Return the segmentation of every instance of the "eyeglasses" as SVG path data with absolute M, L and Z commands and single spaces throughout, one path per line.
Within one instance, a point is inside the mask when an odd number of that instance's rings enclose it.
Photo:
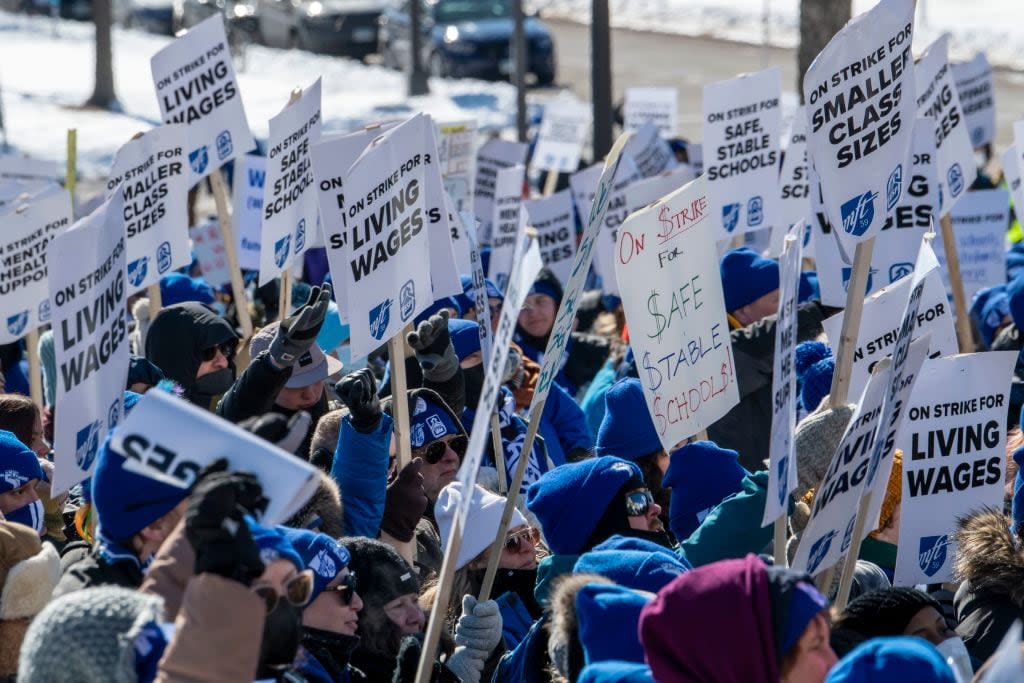
M 202 351 L 201 357 L 204 362 L 212 362 L 216 357 L 218 351 L 223 354 L 225 358 L 229 361 L 233 358 L 237 350 L 237 340 L 232 340 L 218 345 L 207 348 Z
M 529 550 L 533 550 L 540 540 L 540 533 L 537 528 L 529 527 L 523 530 L 507 536 L 504 542 L 504 548 L 508 553 L 518 554 Z
M 650 491 L 645 489 L 628 492 L 625 497 L 625 504 L 627 515 L 633 517 L 643 516 L 647 515 L 654 502 L 654 498 Z
M 343 604 L 347 606 L 351 604 L 352 600 L 357 589 L 356 573 L 350 571 L 347 575 L 342 578 L 340 583 L 336 586 L 324 588 L 324 592 L 330 592 L 337 593 Z
M 279 599 L 283 598 L 296 607 L 303 607 L 308 603 L 312 595 L 313 583 L 313 572 L 307 569 L 299 573 L 284 584 L 284 594 L 279 593 L 275 587 L 267 584 L 254 586 L 250 589 L 265 602 L 266 610 L 268 614 L 277 606 Z
M 447 448 L 451 448 L 461 459 L 465 454 L 468 444 L 468 437 L 464 435 L 456 435 L 447 441 L 443 439 L 436 440 L 412 452 L 413 457 L 422 457 L 428 464 L 436 464 L 441 460 L 445 453 Z

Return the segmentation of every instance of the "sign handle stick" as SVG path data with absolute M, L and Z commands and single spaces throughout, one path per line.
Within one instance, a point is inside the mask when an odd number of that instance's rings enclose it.
M 498 492 L 502 495 L 507 495 L 508 487 L 506 467 L 498 413 L 496 409 L 491 415 L 490 423 L 492 438 L 492 445 L 497 473 L 498 483 Z
M 861 548 L 863 532 L 873 493 L 869 490 L 860 499 L 851 542 L 843 567 L 839 588 L 833 605 L 838 612 L 842 612 L 848 602 L 857 560 Z
M 389 358 L 391 365 L 391 394 L 393 399 L 394 437 L 396 444 L 397 466 L 399 470 L 411 461 L 410 422 L 407 396 L 407 384 L 405 362 L 406 357 L 404 338 L 413 329 L 410 323 L 388 341 Z
M 39 338 L 39 331 L 37 327 L 27 333 L 25 339 L 28 352 L 29 370 L 30 395 L 33 402 L 41 409 L 43 408 L 43 397 L 41 367 L 40 358 L 38 350 Z
M 74 215 L 75 198 L 77 179 L 77 129 L 68 129 L 67 134 L 66 148 L 67 152 L 66 167 L 66 175 L 65 186 L 71 197 L 72 213 Z
M 155 319 L 162 307 L 162 297 L 159 283 L 151 284 L 147 289 L 147 295 L 149 302 L 149 316 L 150 320 Z
M 953 231 L 951 216 L 948 214 L 940 218 L 941 232 L 956 316 L 956 326 L 960 353 L 968 353 L 974 350 L 973 335 L 969 318 L 967 305 L 960 268 L 957 245 Z
M 773 536 L 774 562 L 775 566 L 784 567 L 788 566 L 786 549 L 787 533 L 786 523 L 787 519 L 787 514 L 782 514 L 774 521 Z
M 836 407 L 847 404 L 852 366 L 863 309 L 863 304 L 874 244 L 874 238 L 870 238 L 856 244 L 853 270 L 848 286 L 846 306 L 836 358 L 835 370 L 831 384 L 829 402 L 830 407 Z
M 558 171 L 552 170 L 548 170 L 545 177 L 545 181 L 543 189 L 543 196 L 551 196 L 556 190 L 559 175 Z
M 279 281 L 279 311 L 278 320 L 283 321 L 289 314 L 291 306 L 291 301 L 292 279 L 290 269 L 286 268 L 281 273 Z
M 215 202 L 217 214 L 231 278 L 232 294 L 234 299 L 237 318 L 243 333 L 243 342 L 249 339 L 253 333 L 253 326 L 249 310 L 245 287 L 238 261 L 237 248 L 233 232 L 232 219 L 230 212 L 226 184 L 223 178 L 222 171 L 218 169 L 210 175 L 211 187 Z
M 461 545 L 463 531 L 461 517 L 456 513 L 440 572 L 438 590 L 426 631 L 416 676 L 415 683 L 430 683 L 434 660 L 441 632 L 444 627 L 448 611 L 447 607 L 450 597 L 457 558 Z

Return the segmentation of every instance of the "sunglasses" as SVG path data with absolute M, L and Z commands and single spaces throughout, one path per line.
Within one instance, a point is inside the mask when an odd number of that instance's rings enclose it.
M 251 590 L 265 602 L 266 610 L 268 614 L 277 606 L 279 599 L 283 598 L 296 607 L 303 607 L 308 603 L 311 597 L 313 588 L 313 572 L 307 569 L 298 574 L 285 583 L 283 594 L 279 593 L 275 587 L 266 584 L 252 587 Z
M 216 357 L 218 350 L 229 361 L 233 358 L 237 350 L 237 341 L 232 340 L 212 347 L 204 349 L 201 354 L 201 357 L 204 362 L 212 362 Z
M 468 437 L 464 435 L 456 435 L 447 441 L 440 439 L 432 442 L 412 452 L 413 457 L 421 457 L 429 464 L 436 464 L 441 460 L 445 453 L 447 448 L 450 448 L 462 459 L 465 454 L 468 444 Z
M 356 573 L 350 571 L 341 581 L 337 586 L 324 588 L 324 592 L 328 592 L 337 593 L 344 605 L 349 607 L 357 589 Z
M 646 489 L 629 492 L 625 495 L 625 504 L 627 515 L 631 517 L 643 516 L 647 515 L 654 500 L 652 493 Z
M 537 528 L 529 527 L 519 532 L 507 536 L 504 542 L 504 549 L 510 553 L 517 554 L 524 552 L 528 549 L 533 550 L 540 541 L 540 533 Z

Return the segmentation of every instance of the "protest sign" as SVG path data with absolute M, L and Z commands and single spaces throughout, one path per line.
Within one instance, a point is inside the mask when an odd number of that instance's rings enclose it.
M 435 127 L 429 115 L 424 115 L 426 122 L 423 132 L 425 137 L 424 174 L 425 211 L 427 219 L 428 242 L 430 250 L 432 301 L 445 297 L 462 293 L 460 273 L 457 269 L 452 228 L 455 213 L 450 208 L 448 195 L 445 190 L 437 148 Z
M 678 163 L 674 153 L 666 141 L 659 136 L 657 127 L 652 122 L 642 126 L 630 136 L 622 153 L 631 158 L 642 177 L 647 178 L 663 173 L 675 167 Z
M 15 205 L 26 202 L 30 199 L 39 199 L 38 195 L 45 192 L 49 194 L 64 190 L 61 186 L 54 181 L 35 179 L 0 179 L 0 213 L 9 210 Z
M 125 469 L 183 489 L 192 488 L 202 468 L 221 458 L 228 460 L 228 471 L 249 473 L 257 478 L 268 501 L 267 508 L 258 521 L 267 526 L 282 524 L 299 511 L 316 491 L 320 482 L 319 471 L 307 462 L 226 420 L 163 391 L 150 391 L 140 400 L 111 438 L 110 447 L 113 452 L 126 458 Z
M 801 265 L 803 224 L 802 220 L 790 228 L 779 265 L 780 278 L 778 315 L 775 330 L 775 349 L 772 380 L 772 421 L 769 451 L 770 461 L 766 503 L 761 526 L 767 525 L 787 514 L 789 494 L 797 485 L 797 465 L 793 446 L 797 409 L 795 362 L 794 355 L 798 337 L 797 311 Z
M 532 166 L 538 170 L 562 173 L 572 173 L 578 169 L 583 146 L 592 120 L 592 114 L 589 106 L 574 99 L 558 98 L 545 104 L 537 139 L 532 158 Z
M 656 430 L 666 451 L 682 440 L 709 427 L 740 400 L 715 242 L 715 214 L 707 195 L 709 184 L 701 177 L 627 219 L 619 231 L 616 255 L 616 271 L 631 341 L 647 403 Z
M 625 132 L 634 133 L 648 123 L 653 124 L 662 138 L 673 138 L 676 134 L 678 89 L 674 87 L 631 87 L 625 89 L 623 111 L 623 125 Z
M 588 216 L 603 168 L 603 164 L 597 163 L 570 175 L 569 184 L 576 212 L 582 222 Z
M 120 422 L 129 361 L 127 314 L 126 254 L 122 192 L 117 190 L 96 211 L 72 225 L 49 245 L 49 297 L 51 306 L 57 381 L 55 412 L 60 415 L 55 425 L 53 494 L 62 493 L 89 476 L 99 447 L 109 430 Z
M 266 157 L 254 154 L 244 154 L 236 159 L 234 178 L 233 211 L 239 266 L 247 270 L 259 270 L 260 256 L 263 197 L 266 172 Z
M 476 160 L 476 171 L 474 189 L 473 213 L 481 222 L 481 231 L 477 233 L 478 241 L 482 244 L 490 243 L 492 228 L 493 206 L 498 170 L 525 164 L 529 146 L 525 143 L 511 142 L 496 138 L 487 141 L 478 150 Z
M 154 55 L 151 60 L 151 70 L 163 122 L 185 124 L 188 128 L 189 187 L 237 156 L 252 150 L 255 146 L 241 99 L 225 29 L 223 15 L 217 12 L 192 28 Z
M 491 222 L 493 229 L 491 243 L 491 253 L 487 275 L 503 292 L 506 286 L 513 262 L 513 256 L 524 222 L 521 210 L 525 168 L 520 165 L 498 170 L 494 193 L 493 212 Z
M 203 279 L 216 288 L 229 283 L 231 277 L 224 243 L 218 222 L 214 219 L 210 219 L 190 228 L 189 232 Z
M 164 274 L 187 265 L 191 262 L 188 235 L 187 195 L 189 186 L 186 154 L 188 146 L 186 125 L 173 124 L 160 126 L 125 144 L 117 151 L 105 188 L 107 198 L 120 187 L 123 194 L 123 216 L 126 238 L 127 280 L 128 296 L 157 283 Z
M 477 221 L 468 210 L 462 214 L 455 211 L 453 201 L 446 192 L 445 202 L 450 218 L 451 242 L 457 275 L 470 272 L 471 238 L 475 242 Z
M 527 217 L 527 223 L 537 231 L 537 242 L 544 265 L 553 272 L 563 285 L 568 281 L 576 250 L 576 236 L 573 203 L 570 189 L 566 189 L 544 198 L 523 202 L 522 207 Z
M 339 236 L 339 246 L 348 246 L 342 251 L 328 249 L 328 257 L 335 280 L 348 297 L 352 357 L 363 357 L 396 334 L 416 315 L 432 303 L 427 222 L 424 165 L 428 120 L 420 113 L 386 132 L 372 143 L 353 164 L 343 182 L 346 196 L 344 232 Z
M 37 159 L 26 156 L 10 153 L 12 154 L 0 154 L 0 178 L 26 180 L 41 180 L 52 181 L 61 177 L 58 163 L 54 161 Z
M 1022 189 L 1020 167 L 1018 166 L 1016 145 L 1012 145 L 1005 150 L 1001 158 L 1001 164 L 1006 182 L 1014 207 L 1024 207 L 1024 189 Z
M 811 64 L 804 78 L 804 100 L 807 104 L 807 140 L 809 156 L 821 180 L 824 207 L 846 254 L 852 254 L 856 243 L 875 236 L 902 197 L 916 105 L 912 54 L 914 0 L 882 0 L 871 10 L 857 17 L 843 27 Z
M 312 85 L 304 90 L 299 98 L 289 104 L 278 114 L 270 119 L 263 201 L 259 285 L 264 285 L 291 267 L 309 247 L 318 225 L 317 196 L 311 158 L 311 147 L 320 139 L 321 121 L 321 81 L 319 77 Z
M 822 303 L 826 306 L 842 308 L 846 306 L 848 287 L 853 271 L 852 264 L 848 264 L 841 253 L 839 244 L 824 207 L 820 181 L 812 165 L 808 165 L 808 172 L 811 200 L 811 237 Z M 874 272 L 869 271 L 868 288 L 872 284 Z
M 602 279 L 603 292 L 608 295 L 617 295 L 619 291 L 616 277 L 615 254 L 619 227 L 630 214 L 627 188 L 643 178 L 630 156 L 623 151 L 617 164 L 617 172 L 612 185 L 603 216 L 601 231 L 596 239 L 596 268 Z M 589 204 L 586 216 L 592 212 L 593 200 Z
M 895 445 L 903 451 L 901 509 L 895 586 L 953 581 L 953 561 L 957 547 L 952 534 L 960 517 L 983 507 L 1001 507 L 1004 493 L 1005 423 L 1016 352 L 1000 351 L 960 355 L 926 361 L 913 390 Z
M 995 106 L 992 68 L 983 52 L 977 54 L 970 61 L 950 64 L 972 146 L 977 147 L 994 141 L 996 132 L 996 110 Z
M 789 227 L 803 220 L 810 223 L 811 206 L 807 164 L 806 117 L 803 108 L 799 108 L 790 123 L 790 128 L 786 131 L 785 138 L 788 142 L 782 161 L 779 177 L 779 219 L 775 226 L 782 235 L 787 233 Z M 776 255 L 781 252 L 773 251 Z
M 934 120 L 935 142 L 937 147 L 936 162 L 941 215 L 946 215 L 973 183 L 977 173 L 966 119 L 962 111 L 958 93 L 947 59 L 949 34 L 944 34 L 931 44 L 920 58 L 915 68 L 918 116 L 929 117 Z
M 718 229 L 716 239 L 722 239 L 775 225 L 781 221 L 779 187 L 779 143 L 781 132 L 781 71 L 774 67 L 763 71 L 705 85 L 703 92 L 703 143 L 709 154 L 704 163 L 710 202 L 715 207 Z
M 445 190 L 452 200 L 455 213 L 472 209 L 476 163 L 477 122 L 472 120 L 436 124 L 438 154 Z
M 850 393 L 855 396 L 863 389 L 875 364 L 892 353 L 898 335 L 900 318 L 904 308 L 912 278 L 909 274 L 865 299 L 861 323 L 856 342 L 852 369 L 850 376 Z M 918 336 L 929 332 L 932 340 L 928 356 L 933 358 L 958 353 L 958 347 L 951 309 L 938 272 L 926 276 L 917 326 Z M 822 324 L 830 343 L 834 346 L 838 344 L 844 313 L 839 313 L 826 319 Z
M 71 225 L 72 210 L 70 195 L 65 189 L 18 206 L 0 215 L 0 319 L 3 323 L 0 333 L 0 344 L 13 343 L 49 321 L 51 313 L 48 283 L 48 251 L 53 241 Z
M 1009 223 L 1009 197 L 1006 189 L 997 189 L 970 191 L 954 207 L 950 213 L 956 242 L 965 299 L 969 302 L 979 290 L 1006 282 L 1005 244 L 1007 227 Z M 952 297 L 952 292 L 946 260 L 944 245 L 940 243 L 935 245 L 935 252 L 942 267 L 940 271 L 946 291 Z
M 685 164 L 679 164 L 674 168 L 662 174 L 631 183 L 624 190 L 626 201 L 626 215 L 632 214 L 687 184 L 697 177 L 690 166 Z

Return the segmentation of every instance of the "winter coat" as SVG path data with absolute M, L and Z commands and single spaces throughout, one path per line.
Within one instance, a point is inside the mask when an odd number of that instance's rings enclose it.
M 574 451 L 588 451 L 593 448 L 594 442 L 587 425 L 584 413 L 569 394 L 559 384 L 553 384 L 547 397 L 539 428 L 540 435 L 544 438 L 548 456 L 556 466 L 565 464 L 568 455 Z
M 772 540 L 772 526 L 761 527 L 761 521 L 767 496 L 769 472 L 761 471 L 743 478 L 741 491 L 727 498 L 710 512 L 690 537 L 680 543 L 679 551 L 695 568 L 724 559 L 741 558 L 750 553 L 757 554 L 763 552 Z
M 142 584 L 143 575 L 140 563 L 134 558 L 117 559 L 113 561 L 103 556 L 97 547 L 93 547 L 82 559 L 69 565 L 63 574 L 53 593 L 53 599 L 78 590 L 106 585 L 119 586 L 135 590 Z
M 546 612 L 540 619 L 535 622 L 526 635 L 513 650 L 505 654 L 500 661 L 492 679 L 492 683 L 547 683 L 552 680 L 548 672 L 550 664 L 547 648 L 550 614 Z
M 391 415 L 384 414 L 376 430 L 368 434 L 359 433 L 352 425 L 348 414 L 342 419 L 339 438 L 331 470 L 331 476 L 338 484 L 344 503 L 343 527 L 345 536 L 364 536 L 370 538 L 377 538 L 384 512 L 389 464 L 389 450 L 393 425 Z
M 606 410 L 605 396 L 617 378 L 616 368 L 612 362 L 608 361 L 596 375 L 588 388 L 580 406 L 585 416 L 587 425 L 592 439 L 596 442 L 597 435 L 604 417 Z
M 185 524 L 183 519 L 165 540 L 151 563 L 139 588 L 141 592 L 156 595 L 162 598 L 164 603 L 164 621 L 173 622 L 180 610 L 188 583 L 194 574 L 195 560 L 195 551 L 185 534 Z
M 743 328 L 731 331 L 731 340 L 740 402 L 708 429 L 708 438 L 723 448 L 736 450 L 740 456 L 740 464 L 750 472 L 764 469 L 764 462 L 769 456 L 772 410 L 772 383 L 777 316 L 770 316 Z M 813 339 L 822 333 L 822 322 L 833 310 L 822 307 L 818 302 L 809 302 L 798 307 L 798 341 Z
M 1012 519 L 991 509 L 977 512 L 961 520 L 956 531 L 957 551 L 954 568 L 956 577 L 962 582 L 954 598 L 954 605 L 958 624 L 956 631 L 964 641 L 970 654 L 978 660 L 985 661 L 995 652 L 1006 632 L 1016 619 L 1024 619 L 1024 553 L 1018 548 L 1020 541 L 1010 532 Z
M 609 356 L 611 343 L 603 337 L 597 335 L 572 332 L 562 355 L 562 365 L 555 377 L 555 382 L 564 388 L 569 395 L 574 398 L 591 382 Z M 548 339 L 529 336 L 518 326 L 514 339 L 527 357 L 543 366 L 543 356 Z

